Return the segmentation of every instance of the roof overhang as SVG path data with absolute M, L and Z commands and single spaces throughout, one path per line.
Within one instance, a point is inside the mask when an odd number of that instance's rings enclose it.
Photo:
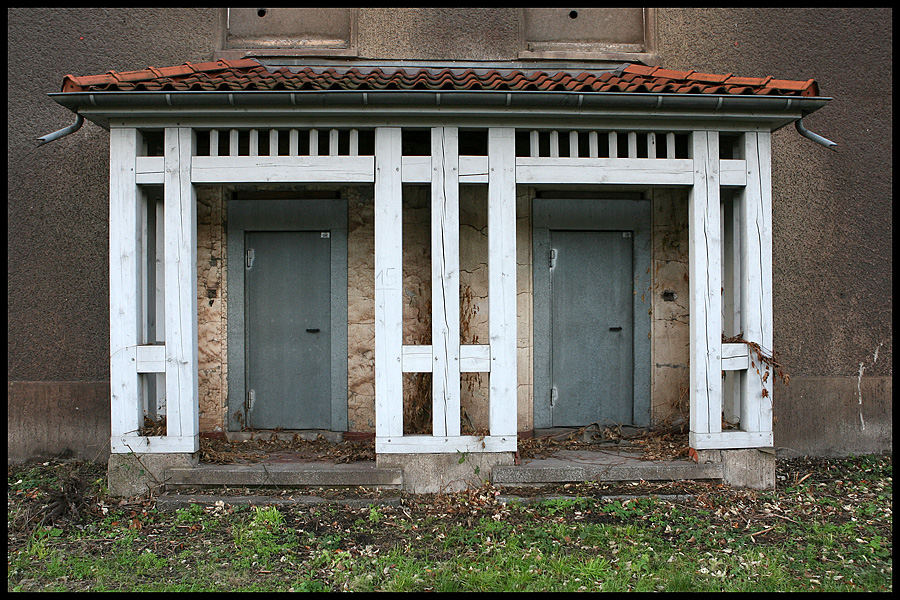
M 183 119 L 214 122 L 261 121 L 297 117 L 303 115 L 337 123 L 363 122 L 372 125 L 413 125 L 444 118 L 477 126 L 485 123 L 528 126 L 537 120 L 578 119 L 581 126 L 590 126 L 591 122 L 621 121 L 623 125 L 649 121 L 682 124 L 686 128 L 728 126 L 775 130 L 823 107 L 831 97 L 786 96 L 539 91 L 505 91 L 341 90 L 337 91 L 134 91 L 49 93 L 56 102 L 104 128 L 121 121 L 170 122 Z

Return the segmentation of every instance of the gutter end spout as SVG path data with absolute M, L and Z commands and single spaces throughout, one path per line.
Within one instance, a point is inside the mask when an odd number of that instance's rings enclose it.
M 81 114 L 76 114 L 76 121 L 72 124 L 66 127 L 41 137 L 37 138 L 38 146 L 40 146 L 66 136 L 76 131 L 81 128 L 84 122 L 84 118 Z
M 838 144 L 806 129 L 802 122 L 802 117 L 794 122 L 796 130 L 804 137 L 829 149 L 836 151 Z

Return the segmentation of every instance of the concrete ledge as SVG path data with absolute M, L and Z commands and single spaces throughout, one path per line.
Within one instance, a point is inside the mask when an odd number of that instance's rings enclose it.
M 698 464 L 685 461 L 660 463 L 624 464 L 570 465 L 561 460 L 553 461 L 547 459 L 516 466 L 496 467 L 492 474 L 492 483 L 499 485 L 510 485 L 577 482 L 582 481 L 666 481 L 712 479 L 723 479 L 722 465 L 717 463 Z
M 167 493 L 159 496 L 156 505 L 159 510 L 165 512 L 173 512 L 181 508 L 185 508 L 195 504 L 206 506 L 215 506 L 218 501 L 231 506 L 288 506 L 305 505 L 309 506 L 334 504 L 354 508 L 363 508 L 371 505 L 378 506 L 400 506 L 402 499 L 398 496 L 391 496 L 380 498 L 353 498 L 331 499 L 310 495 L 291 496 L 287 498 L 258 495 L 238 496 L 195 494 L 173 494 Z
M 766 490 L 775 489 L 775 477 L 776 457 L 775 448 L 763 448 L 759 449 L 701 450 L 697 451 L 698 465 L 720 465 L 722 470 L 722 478 L 724 483 L 733 487 Z
M 493 471 L 505 465 L 513 465 L 515 455 L 511 452 L 485 452 L 483 453 L 440 453 L 378 454 L 375 459 L 379 468 L 393 468 L 402 469 L 403 477 L 403 490 L 413 493 L 438 493 L 455 492 L 478 487 L 491 480 Z
M 160 492 L 166 487 L 167 471 L 172 468 L 190 469 L 198 464 L 198 454 L 180 453 L 164 453 L 144 454 L 131 453 L 127 454 L 110 454 L 108 465 L 108 483 L 110 494 L 114 496 L 133 496 Z
M 302 487 L 309 486 L 329 487 L 334 486 L 349 486 L 398 487 L 403 483 L 403 475 L 401 469 L 381 468 L 372 463 L 359 463 L 337 464 L 308 462 L 310 463 L 262 463 L 235 465 L 201 465 L 194 467 L 172 467 L 166 473 L 166 487 L 192 487 L 225 486 L 233 487 L 256 486 Z

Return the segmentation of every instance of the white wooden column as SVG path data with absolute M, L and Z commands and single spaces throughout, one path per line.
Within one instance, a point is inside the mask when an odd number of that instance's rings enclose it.
M 166 452 L 197 452 L 199 445 L 198 344 L 196 258 L 197 254 L 196 201 L 194 188 L 191 181 L 191 166 L 194 144 L 194 135 L 191 128 L 181 127 L 165 128 L 164 149 L 164 230 L 165 330 L 166 334 L 165 361 L 167 408 L 167 436 Z
M 771 134 L 767 132 L 747 132 L 744 137 L 744 151 L 747 167 L 747 182 L 741 202 L 742 233 L 741 242 L 742 247 L 741 266 L 744 280 L 741 289 L 740 299 L 744 339 L 759 344 L 765 352 L 773 352 L 772 265 L 772 212 L 770 144 Z M 750 357 L 756 364 L 742 378 L 741 430 L 756 434 L 755 445 L 772 446 L 772 395 L 775 373 L 771 373 L 765 385 L 759 375 L 765 370 L 752 352 Z
M 401 128 L 376 128 L 375 137 L 375 360 L 376 436 L 387 440 L 403 436 L 402 339 L 402 235 Z
M 720 433 L 722 408 L 721 343 L 722 328 L 721 297 L 722 272 L 721 263 L 719 148 L 718 131 L 693 131 L 692 138 L 693 182 L 689 199 L 690 378 L 690 445 L 694 448 L 704 448 L 704 435 Z
M 489 429 L 492 436 L 514 436 L 517 432 L 517 348 L 516 329 L 517 325 L 516 278 L 516 189 L 515 130 L 511 128 L 489 128 L 488 133 L 488 150 L 489 184 L 488 190 L 489 330 L 491 356 Z
M 139 133 L 133 128 L 110 128 L 110 208 L 109 219 L 110 323 L 111 449 L 113 453 L 130 453 L 128 437 L 138 436 L 142 418 L 140 384 L 136 364 L 136 348 L 141 341 L 142 319 L 140 308 L 141 288 L 140 208 L 141 202 L 136 181 L 136 159 Z
M 460 362 L 459 285 L 459 176 L 458 129 L 449 127 L 437 127 L 431 129 L 431 222 L 432 286 L 433 424 L 432 435 L 453 437 L 460 435 Z

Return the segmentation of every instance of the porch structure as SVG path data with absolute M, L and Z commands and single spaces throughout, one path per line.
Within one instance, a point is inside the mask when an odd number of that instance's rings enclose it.
M 516 270 L 516 186 L 578 184 L 603 189 L 674 187 L 689 190 L 690 446 L 696 450 L 747 449 L 772 447 L 772 380 L 748 343 L 770 352 L 773 346 L 771 132 L 824 104 L 825 100 L 807 92 L 719 94 L 489 90 L 474 92 L 421 90 L 313 91 L 95 91 L 85 81 L 54 99 L 110 130 L 110 366 L 112 425 L 111 451 L 115 454 L 193 454 L 199 450 L 196 184 L 355 183 L 375 186 L 375 439 L 378 454 L 515 453 L 517 445 Z M 402 344 L 402 185 L 409 183 L 429 184 L 431 192 L 432 344 Z M 489 341 L 485 344 L 461 344 L 459 322 L 459 186 L 468 182 L 488 186 Z M 489 433 L 480 437 L 460 434 L 460 374 L 469 372 L 490 373 Z M 432 433 L 425 435 L 404 434 L 402 374 L 411 372 L 432 373 Z M 430 156 L 404 156 L 402 140 L 405 129 L 430 131 Z M 142 422 L 152 404 L 167 421 L 164 435 L 141 435 Z M 485 154 L 460 154 L 460 139 L 473 133 L 487 138 Z M 162 190 L 162 203 L 152 202 L 150 190 Z M 361 147 L 361 137 L 374 140 L 370 151 Z

